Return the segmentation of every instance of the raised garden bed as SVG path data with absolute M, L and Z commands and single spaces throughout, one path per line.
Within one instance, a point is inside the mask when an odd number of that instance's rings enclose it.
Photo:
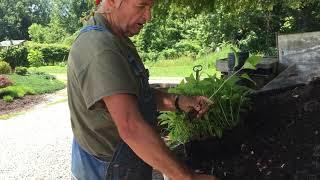
M 222 180 L 320 180 L 320 80 L 315 80 L 307 85 L 272 91 L 253 95 L 253 108 L 246 120 L 231 131 L 225 133 L 222 139 L 217 138 L 204 141 L 194 141 L 178 147 L 176 151 L 179 157 L 195 170 L 199 172 L 216 175 Z

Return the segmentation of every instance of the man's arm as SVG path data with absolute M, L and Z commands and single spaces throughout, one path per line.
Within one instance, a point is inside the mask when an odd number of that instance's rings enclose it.
M 184 180 L 192 179 L 192 173 L 182 164 L 177 161 L 156 132 L 156 131 L 143 120 L 143 118 L 138 109 L 137 100 L 135 96 L 127 94 L 119 94 L 105 97 L 103 99 L 111 116 L 117 127 L 119 133 L 121 137 L 137 155 L 147 163 L 158 170 L 167 175 L 172 179 L 186 179 Z
M 180 95 L 180 96 L 177 102 L 177 106 L 183 111 L 187 113 L 194 112 L 195 114 L 198 118 L 204 115 L 213 104 L 213 102 L 207 98 L 203 96 L 188 96 Z M 168 93 L 155 89 L 153 89 L 154 94 L 156 99 L 157 109 L 160 111 L 172 111 L 176 110 L 175 103 L 176 98 L 176 94 L 172 94 Z
M 177 95 L 168 93 L 155 89 L 152 89 L 154 93 L 155 98 L 157 106 L 157 109 L 160 111 L 172 111 L 176 110 L 175 105 L 175 96 Z

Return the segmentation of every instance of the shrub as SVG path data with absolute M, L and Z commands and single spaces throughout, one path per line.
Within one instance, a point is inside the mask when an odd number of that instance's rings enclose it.
M 12 96 L 6 95 L 8 96 L 4 96 L 3 99 L 4 101 L 8 103 L 13 102 L 14 98 Z
M 28 48 L 29 52 L 33 50 L 37 50 L 41 52 L 43 55 L 44 63 L 53 65 L 57 63 L 65 61 L 68 57 L 69 51 L 69 46 L 58 44 L 48 44 L 32 43 L 28 43 Z
M 10 66 L 14 69 L 18 66 L 26 66 L 28 65 L 28 61 L 27 59 L 28 53 L 27 48 L 23 46 L 22 47 L 18 47 L 14 46 L 12 47 L 6 48 L 0 51 L 0 57 L 5 61 L 10 64 Z
M 28 60 L 31 66 L 38 67 L 42 65 L 43 65 L 43 55 L 41 51 L 37 50 L 31 50 L 28 55 Z
M 0 88 L 3 88 L 13 85 L 13 84 L 10 79 L 3 75 L 0 75 Z
M 30 88 L 22 86 L 11 86 L 1 89 L 0 90 L 0 98 L 6 96 L 10 96 L 14 98 L 21 98 L 27 94 L 35 94 L 34 90 L 33 90 Z
M 65 61 L 61 62 L 57 65 L 61 67 L 66 67 L 67 66 L 67 62 Z
M 15 72 L 16 74 L 24 76 L 25 75 L 29 72 L 28 71 L 26 67 L 16 67 Z
M 53 75 L 51 75 L 47 73 L 43 72 L 35 72 L 34 74 L 44 79 L 50 80 L 54 80 L 57 78 Z
M 11 68 L 9 64 L 10 63 L 8 63 L 4 61 L 0 61 L 0 74 L 9 74 L 11 72 Z

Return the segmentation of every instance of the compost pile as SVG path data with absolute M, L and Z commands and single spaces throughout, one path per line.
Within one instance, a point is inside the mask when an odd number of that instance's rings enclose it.
M 179 155 L 191 168 L 200 173 L 214 174 L 222 180 L 307 180 L 320 180 L 320 79 L 315 79 L 305 86 L 293 87 L 289 89 L 282 89 L 259 93 L 252 96 L 253 104 L 253 108 L 246 119 L 234 129 L 229 131 L 224 134 L 223 138 L 215 138 L 203 141 L 194 141 L 183 145 L 184 153 Z M 179 147 L 175 150 L 179 154 Z

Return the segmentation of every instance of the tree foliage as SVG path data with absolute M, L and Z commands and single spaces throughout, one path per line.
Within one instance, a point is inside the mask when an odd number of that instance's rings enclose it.
M 28 28 L 32 23 L 45 24 L 49 23 L 50 17 L 50 12 L 51 4 L 46 0 L 14 0 L 10 1 L 6 0 L 0 0 L 0 40 L 7 39 L 28 39 Z
M 145 26 L 139 35 L 133 38 L 142 56 L 146 60 L 152 60 L 172 58 L 185 55 L 195 57 L 214 50 L 226 41 L 235 44 L 242 50 L 254 52 L 264 52 L 268 54 L 274 54 L 276 45 L 275 38 L 276 33 L 292 33 L 313 31 L 320 30 L 320 0 L 314 0 L 197 0 L 166 0 L 164 1 L 156 1 L 153 11 L 153 20 Z M 0 40 L 11 39 L 28 39 L 40 43 L 64 43 L 70 45 L 77 35 L 77 31 L 81 28 L 83 17 L 87 16 L 94 9 L 94 0 L 15 0 L 11 1 L 5 0 L 0 0 Z

